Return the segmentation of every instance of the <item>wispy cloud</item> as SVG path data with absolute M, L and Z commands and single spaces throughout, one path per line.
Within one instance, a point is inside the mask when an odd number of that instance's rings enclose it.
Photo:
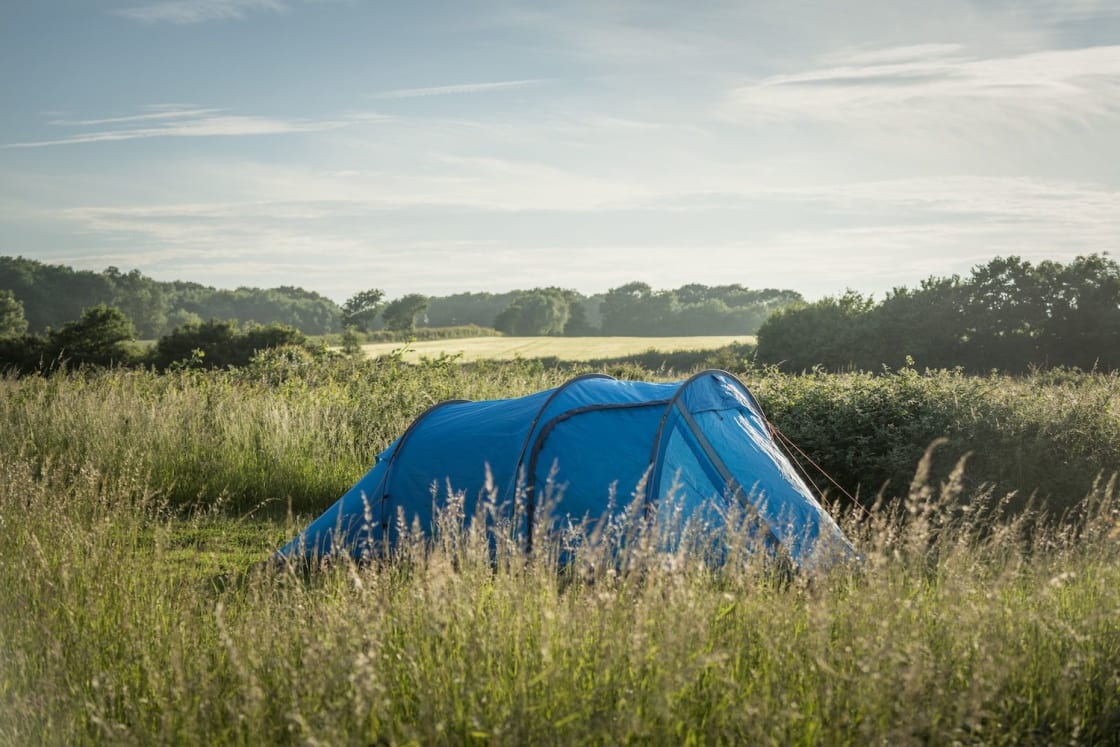
M 77 120 L 59 119 L 52 120 L 47 123 L 54 126 L 81 127 L 140 122 L 201 117 L 218 113 L 217 109 L 195 108 L 183 108 L 176 105 L 154 105 L 146 107 L 149 111 L 142 114 L 96 119 Z
M 542 79 L 525 79 L 504 81 L 460 84 L 418 88 L 392 90 L 376 94 L 374 98 L 387 99 L 398 99 L 450 95 L 459 95 L 489 92 L 537 86 L 547 82 Z
M 924 129 L 954 127 L 966 128 L 995 123 L 1013 127 L 1054 127 L 1079 124 L 1088 118 L 1120 118 L 1120 45 L 1042 51 L 1006 57 L 980 58 L 966 56 L 958 45 L 928 44 L 854 53 L 845 60 L 833 59 L 834 65 L 793 74 L 771 76 L 731 91 L 722 112 L 734 120 L 749 122 L 805 119 L 886 128 L 906 126 Z
M 267 117 L 223 114 L 221 110 L 202 108 L 180 108 L 168 105 L 149 107 L 154 110 L 142 114 L 98 119 L 72 120 L 55 120 L 49 123 L 56 126 L 83 127 L 143 123 L 152 125 L 144 127 L 111 127 L 55 138 L 3 144 L 2 148 L 32 148 L 164 137 L 223 137 L 303 133 L 335 129 L 359 122 L 367 123 L 391 119 L 375 113 L 358 112 L 331 119 L 286 119 Z
M 278 12 L 285 10 L 288 6 L 281 0 L 166 0 L 162 2 L 154 2 L 118 9 L 112 12 L 118 15 L 144 23 L 169 23 L 183 25 L 225 20 L 240 20 L 252 13 L 261 11 Z

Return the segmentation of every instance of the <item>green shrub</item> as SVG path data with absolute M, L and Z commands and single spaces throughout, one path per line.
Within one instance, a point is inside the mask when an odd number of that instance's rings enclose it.
M 479 337 L 501 336 L 500 332 L 495 329 L 472 324 L 442 327 L 418 327 L 410 331 L 375 330 L 365 334 L 365 340 L 370 343 L 399 341 L 404 342 L 412 340 L 417 341 Z
M 235 320 L 213 320 L 184 326 L 159 339 L 149 353 L 148 362 L 162 370 L 175 366 L 187 366 L 207 368 L 222 368 L 247 365 L 260 350 L 289 346 L 308 346 L 306 335 L 294 328 L 277 324 L 239 326 Z
M 922 452 L 936 439 L 948 438 L 935 457 L 933 480 L 945 479 L 958 460 L 968 455 L 967 482 L 974 491 L 987 483 L 996 494 L 1018 491 L 1012 507 L 1021 509 L 1032 495 L 1051 513 L 1058 513 L 1089 492 L 1096 480 L 1120 470 L 1120 375 L 1055 372 L 1022 377 L 998 375 L 978 377 L 943 371 L 920 374 L 910 368 L 887 375 L 815 373 L 803 376 L 747 373 L 747 380 L 772 422 L 851 493 L 858 490 L 868 504 L 884 486 L 887 497 L 903 495 Z M 820 487 L 829 488 L 828 481 L 813 474 Z

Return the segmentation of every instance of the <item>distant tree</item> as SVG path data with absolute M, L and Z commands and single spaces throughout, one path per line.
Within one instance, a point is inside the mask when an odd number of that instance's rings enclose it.
M 460 293 L 442 297 L 431 297 L 426 312 L 427 321 L 425 326 L 449 326 L 473 324 L 484 327 L 491 326 L 496 316 L 506 308 L 523 291 L 512 291 L 507 293 L 472 292 Z
M 190 325 L 200 325 L 203 321 L 202 317 L 195 313 L 182 308 L 177 308 L 168 315 L 166 324 L 169 329 L 163 334 L 168 334 L 178 328 Z
M 549 288 L 523 292 L 513 300 L 509 306 L 494 319 L 494 327 L 507 334 L 526 336 L 559 335 L 563 333 L 570 316 L 570 303 L 561 289 Z
M 145 338 L 154 338 L 165 331 L 168 311 L 167 300 L 161 284 L 143 275 L 135 269 L 127 273 L 121 273 L 116 267 L 109 267 L 102 274 L 111 280 L 114 287 L 111 304 L 121 310 L 133 323 L 139 335 Z
M 131 321 L 118 309 L 103 304 L 85 310 L 79 319 L 49 332 L 47 338 L 47 355 L 51 361 L 65 361 L 72 365 L 91 365 L 106 366 L 130 361 L 132 357 L 125 343 L 135 339 L 135 331 Z
M 667 323 L 678 306 L 675 291 L 655 291 L 645 282 L 632 282 L 608 291 L 600 305 L 602 316 L 602 332 L 608 335 L 644 335 L 653 336 L 671 334 L 668 330 Z
M 8 290 L 0 290 L 0 339 L 12 339 L 22 335 L 28 330 L 28 323 L 25 317 L 23 305 L 16 297 L 14 293 Z
M 569 317 L 567 322 L 564 327 L 563 332 L 564 336 L 587 336 L 599 334 L 599 329 L 593 325 L 589 320 L 587 312 L 587 307 L 581 297 L 569 303 Z
M 416 317 L 421 314 L 427 309 L 428 301 L 426 296 L 419 294 L 408 294 L 389 303 L 382 311 L 382 317 L 388 330 L 400 332 L 414 330 L 416 322 Z
M 23 304 L 30 332 L 45 332 L 48 327 L 56 327 L 77 320 L 85 309 L 101 304 L 112 303 L 115 285 L 112 279 L 105 275 L 88 271 L 76 271 L 68 267 L 47 264 L 21 257 L 0 257 L 0 289 L 12 290 Z
M 352 327 L 363 332 L 368 332 L 381 310 L 384 293 L 381 289 L 368 289 L 352 296 L 341 306 L 342 314 L 341 322 L 344 328 Z
M 197 318 L 232 318 L 244 323 L 252 320 L 293 326 L 309 334 L 320 334 L 340 330 L 340 309 L 333 301 L 317 293 L 289 286 L 272 289 L 246 288 L 219 290 L 188 281 L 158 282 L 134 270 L 126 273 L 115 267 L 108 267 L 103 272 L 77 271 L 65 266 L 51 265 L 20 257 L 0 257 L 0 290 L 12 290 L 22 302 L 30 331 L 37 333 L 76 320 L 84 309 L 100 304 L 114 306 L 122 310 L 144 337 L 156 337 L 182 325 L 182 314 L 193 314 Z

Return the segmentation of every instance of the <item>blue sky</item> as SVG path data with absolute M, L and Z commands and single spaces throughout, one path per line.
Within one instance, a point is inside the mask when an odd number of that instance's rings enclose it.
M 113 265 L 164 279 L 194 280 L 222 287 L 300 285 L 342 300 L 357 290 L 378 286 L 392 295 L 559 285 L 595 293 L 636 278 L 662 288 L 694 282 L 794 288 L 813 298 L 850 288 L 877 293 L 933 275 L 962 273 L 996 255 L 1060 259 L 1120 248 L 1120 0 L 768 2 L 396 3 L 361 0 L 38 0 L 6 4 L 0 18 L 0 252 L 97 270 Z

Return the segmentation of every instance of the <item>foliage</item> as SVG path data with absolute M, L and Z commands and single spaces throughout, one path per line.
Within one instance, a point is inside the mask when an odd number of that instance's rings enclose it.
M 428 325 L 435 327 L 450 327 L 468 325 L 476 325 L 482 327 L 490 327 L 495 319 L 521 291 L 511 291 L 506 293 L 468 292 L 431 297 L 427 311 Z
M 571 303 L 557 287 L 527 291 L 520 294 L 495 318 L 493 327 L 507 335 L 526 336 L 562 335 L 571 316 Z
M 1040 366 L 1074 366 L 1087 370 L 1120 368 L 1120 265 L 1104 255 L 1080 257 L 1066 265 L 1048 261 L 1034 265 L 1017 257 L 999 258 L 974 268 L 969 278 L 930 278 L 914 290 L 898 287 L 878 305 L 854 293 L 780 311 L 759 328 L 759 360 L 779 364 L 791 370 L 806 370 L 818 365 L 830 370 L 896 368 L 905 365 L 908 358 L 933 369 L 960 367 L 976 373 L 994 369 L 1016 373 Z
M 933 458 L 931 480 L 945 480 L 961 457 L 969 460 L 964 482 L 971 492 L 979 492 L 986 486 L 1000 496 L 1017 492 L 1008 509 L 1020 510 L 1032 499 L 1037 510 L 1059 515 L 1093 487 L 1095 481 L 1120 469 L 1120 376 L 1063 372 L 1017 377 L 998 375 L 979 377 L 943 371 L 920 374 L 911 368 L 884 375 L 863 374 L 788 376 L 747 373 L 747 381 L 775 425 L 849 492 L 858 493 L 868 506 L 882 489 L 887 499 L 904 494 L 916 463 L 929 444 L 940 438 L 948 439 Z M 799 458 L 818 485 L 836 495 L 836 489 L 811 466 Z
M 737 284 L 718 286 L 688 284 L 674 290 L 654 291 L 647 283 L 633 282 L 599 295 L 585 296 L 573 290 L 551 287 L 511 291 L 507 293 L 464 293 L 430 299 L 429 324 L 436 326 L 471 322 L 483 325 L 492 323 L 506 334 L 586 336 L 597 334 L 647 336 L 729 335 L 752 334 L 772 311 L 803 299 L 794 291 L 771 289 L 752 290 Z
M 386 305 L 382 313 L 386 328 L 395 332 L 411 331 L 415 326 L 417 316 L 424 313 L 428 305 L 428 300 L 425 295 L 412 293 L 398 298 Z
M 410 331 L 417 325 L 439 327 L 473 325 L 489 327 L 500 317 L 502 331 L 524 330 L 515 334 L 586 336 L 595 334 L 657 336 L 686 335 L 751 335 L 771 312 L 802 299 L 794 291 L 770 289 L 752 290 L 737 284 L 718 286 L 688 284 L 674 290 L 654 291 L 643 283 L 631 283 L 601 295 L 585 296 L 574 290 L 551 287 L 495 293 L 460 293 L 431 299 L 412 293 L 385 306 L 383 291 L 372 288 L 353 295 L 341 308 L 321 294 L 294 287 L 218 289 L 184 281 L 158 282 L 134 270 L 124 272 L 113 266 L 101 272 L 79 271 L 19 257 L 0 257 L 0 290 L 11 290 L 24 306 L 30 330 L 36 334 L 76 319 L 82 309 L 99 304 L 114 305 L 132 320 L 142 338 L 157 338 L 181 327 L 211 319 L 232 319 L 238 322 L 292 326 L 309 335 L 329 334 L 351 325 L 364 333 L 385 328 L 392 332 Z
M 102 272 L 77 271 L 65 266 L 51 265 L 20 257 L 2 256 L 0 260 L 0 291 L 10 290 L 23 304 L 30 331 L 41 333 L 77 319 L 85 308 L 103 304 L 119 308 L 132 322 L 142 337 L 155 338 L 185 324 L 208 318 L 232 318 L 240 322 L 275 323 L 293 326 L 309 334 L 322 334 L 339 329 L 340 309 L 334 302 L 316 293 L 288 286 L 273 289 L 241 288 L 234 290 L 219 290 L 195 283 L 154 281 L 135 270 L 126 273 L 113 266 Z
M 363 355 L 363 351 L 361 344 L 363 341 L 363 336 L 359 334 L 356 328 L 347 326 L 340 338 L 340 350 L 344 355 L 352 357 L 359 357 Z
M 342 306 L 342 324 L 346 329 L 351 327 L 363 332 L 369 331 L 381 310 L 381 302 L 384 296 L 384 291 L 377 289 L 368 289 L 351 296 Z
M 186 325 L 159 339 L 148 355 L 147 361 L 161 370 L 177 365 L 189 365 L 211 368 L 248 365 L 257 351 L 285 346 L 308 346 L 307 338 L 297 329 L 276 324 L 266 325 L 248 325 L 241 329 L 235 320 L 212 320 L 205 322 Z
M 11 291 L 0 290 L 0 340 L 15 338 L 19 337 L 26 333 L 29 324 L 25 318 L 23 306 Z
M 501 332 L 489 327 L 481 327 L 474 325 L 460 325 L 451 327 L 418 327 L 409 331 L 403 331 L 377 330 L 364 335 L 366 341 L 373 343 L 382 342 L 399 342 L 437 340 L 456 339 L 500 336 Z
M 73 366 L 89 365 L 106 366 L 129 361 L 130 353 L 124 343 L 135 338 L 135 331 L 130 321 L 119 309 L 101 305 L 84 310 L 79 319 L 65 325 L 60 329 L 50 331 L 47 338 L 47 355 L 53 361 L 64 361 Z
M 600 305 L 603 335 L 667 336 L 680 335 L 751 335 L 773 311 L 801 302 L 801 296 L 793 291 L 772 289 L 752 290 L 737 284 L 711 287 L 699 284 L 688 284 L 677 289 L 656 291 L 644 282 L 633 282 L 607 291 Z

